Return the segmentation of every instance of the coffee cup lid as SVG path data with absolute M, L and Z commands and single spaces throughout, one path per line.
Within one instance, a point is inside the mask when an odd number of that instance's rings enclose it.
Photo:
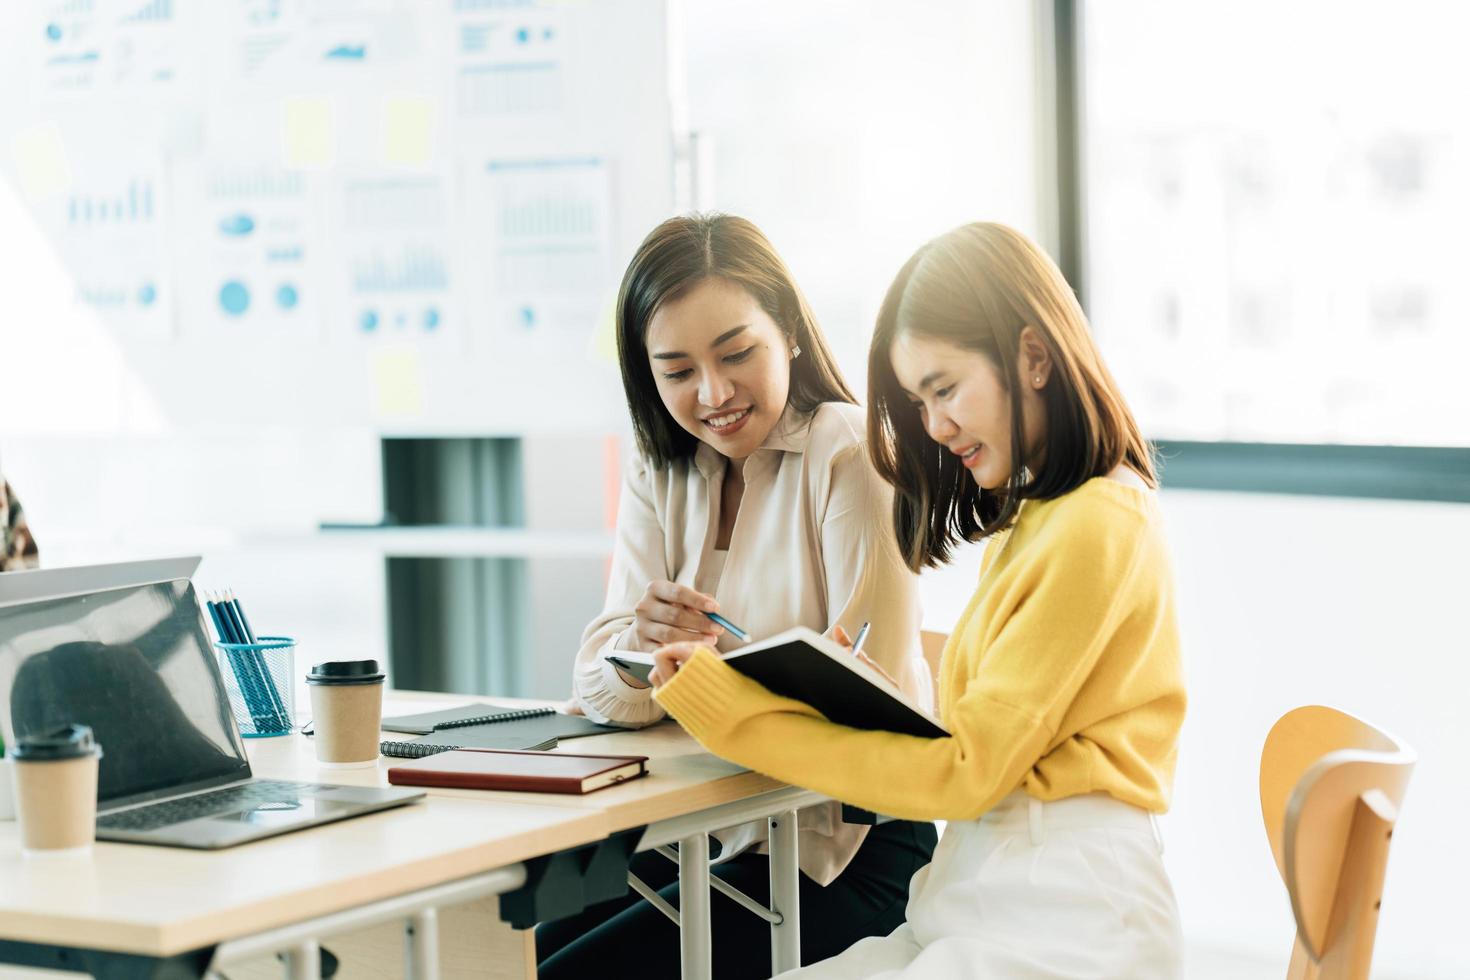
M 79 758 L 95 755 L 101 757 L 101 748 L 95 741 L 92 729 L 86 725 L 72 724 L 59 727 L 46 732 L 21 736 L 10 754 L 13 759 L 19 761 L 49 761 Z
M 314 665 L 306 678 L 309 684 L 335 685 L 372 684 L 382 682 L 386 675 L 379 671 L 378 662 L 373 659 L 325 662 Z

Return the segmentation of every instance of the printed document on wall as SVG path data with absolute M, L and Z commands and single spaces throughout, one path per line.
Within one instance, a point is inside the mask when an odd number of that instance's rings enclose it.
M 616 285 L 610 270 L 610 189 L 608 167 L 599 157 L 517 160 L 491 160 L 479 167 L 468 188 L 470 235 L 489 234 L 489 244 L 476 242 L 471 252 L 492 255 L 492 274 L 487 285 L 486 305 L 494 331 L 524 336 L 568 335 L 591 336 L 605 294 Z
M 212 5 L 211 12 L 216 21 L 212 31 L 229 46 L 220 61 L 235 82 L 251 82 L 276 72 L 291 72 L 286 65 L 305 26 L 305 9 L 301 0 L 239 0 L 235 3 Z
M 110 92 L 145 92 L 167 86 L 176 79 L 183 48 L 174 0 L 44 0 L 28 6 L 35 34 L 45 40 L 32 50 L 34 85 L 32 91 L 39 96 L 54 98 L 77 97 Z
M 456 46 L 455 97 L 460 114 L 466 117 L 548 115 L 562 110 L 567 20 L 563 11 L 549 5 L 517 0 L 454 0 L 454 25 Z
M 233 0 L 228 4 L 210 4 L 218 35 L 226 39 L 230 50 L 222 53 L 229 79 L 238 84 L 268 82 L 311 87 L 348 78 L 359 80 L 364 73 L 406 66 L 421 52 L 420 35 L 431 29 L 438 14 L 436 7 L 413 0 Z
M 322 302 L 316 283 L 320 224 L 312 204 L 310 176 L 266 163 L 227 163 L 217 158 L 200 166 L 181 182 L 180 199 L 188 202 L 188 223 L 181 237 L 186 244 L 180 255 L 180 288 L 186 323 L 254 339 L 267 335 L 276 340 L 314 339 L 318 334 Z
M 457 332 L 451 290 L 449 180 L 438 174 L 414 175 L 385 173 L 348 175 L 342 179 L 333 224 L 341 231 L 334 252 L 340 301 L 333 316 L 333 334 L 396 340 L 422 339 Z
M 157 153 L 139 148 L 93 147 L 88 151 L 69 145 L 72 180 L 68 189 L 41 204 L 37 217 L 55 244 L 71 276 L 78 299 L 96 311 L 106 323 L 128 337 L 165 339 L 171 336 L 173 299 L 169 271 L 165 216 L 166 198 L 163 162 Z

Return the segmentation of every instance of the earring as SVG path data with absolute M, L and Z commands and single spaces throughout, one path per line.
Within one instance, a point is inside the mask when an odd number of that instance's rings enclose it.
M 1037 376 L 1033 379 L 1036 386 L 1041 386 L 1043 382 L 1043 378 L 1041 376 Z
M 791 352 L 792 360 L 800 356 L 802 352 L 800 346 L 793 346 Z

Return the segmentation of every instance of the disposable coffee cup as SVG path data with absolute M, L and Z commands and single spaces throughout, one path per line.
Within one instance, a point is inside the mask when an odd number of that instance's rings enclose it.
M 29 855 L 83 853 L 89 849 L 95 836 L 96 807 L 99 762 L 102 752 L 88 726 L 72 724 L 42 733 L 21 737 L 9 757 L 13 772 L 16 810 L 20 826 L 22 848 Z
M 382 694 L 385 674 L 380 671 L 376 660 L 326 662 L 315 665 L 306 678 L 312 702 L 315 751 L 319 764 L 326 768 L 355 768 L 375 765 L 378 759 L 382 706 Z

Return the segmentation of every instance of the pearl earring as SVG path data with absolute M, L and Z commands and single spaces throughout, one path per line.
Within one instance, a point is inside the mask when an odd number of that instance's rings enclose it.
M 1034 379 L 1034 384 L 1038 386 L 1042 385 L 1044 379 L 1040 376 L 1036 376 Z

